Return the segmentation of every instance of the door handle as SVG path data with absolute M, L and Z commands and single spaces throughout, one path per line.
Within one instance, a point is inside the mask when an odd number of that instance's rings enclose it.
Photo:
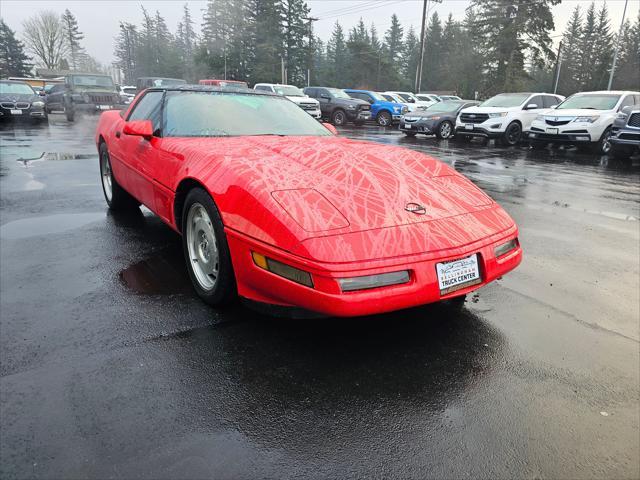
M 121 137 L 121 133 L 120 131 L 116 131 L 115 135 L 118 139 L 119 138 Z

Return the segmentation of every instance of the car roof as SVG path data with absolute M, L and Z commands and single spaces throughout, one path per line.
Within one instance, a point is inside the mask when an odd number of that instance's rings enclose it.
M 576 92 L 576 94 L 588 95 L 593 94 L 613 94 L 617 95 L 628 94 L 640 94 L 640 92 L 634 91 L 612 90 L 602 90 L 598 91 Z
M 23 84 L 30 85 L 28 82 L 24 81 L 12 80 L 8 80 L 0 79 L 0 83 L 6 83 L 19 84 Z

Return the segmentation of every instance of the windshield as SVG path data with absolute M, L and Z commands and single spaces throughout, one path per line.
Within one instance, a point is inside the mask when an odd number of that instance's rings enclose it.
M 385 99 L 379 94 L 375 92 L 369 92 L 370 94 L 375 100 L 380 101 L 385 101 Z
M 519 106 L 524 103 L 526 99 L 530 98 L 530 93 L 513 93 L 511 94 L 500 94 L 493 97 L 480 104 L 480 107 L 515 107 Z
M 576 94 L 564 101 L 556 107 L 557 110 L 564 109 L 583 109 L 606 110 L 610 110 L 614 108 L 620 98 L 620 95 L 610 94 L 592 94 L 586 95 Z
M 278 95 L 289 96 L 301 97 L 305 95 L 302 90 L 294 86 L 273 85 L 274 90 Z
M 426 109 L 426 112 L 453 112 L 457 110 L 461 106 L 463 102 L 451 101 L 445 100 L 434 104 L 430 106 Z
M 385 100 L 394 102 L 398 100 L 391 95 L 387 94 L 381 94 L 382 96 Z
M 329 88 L 327 89 L 331 94 L 334 98 L 336 98 L 351 99 L 351 98 L 347 93 L 342 90 L 333 88 Z
M 0 94 L 28 94 L 32 95 L 36 93 L 34 91 L 30 85 L 23 83 L 0 83 Z
M 112 79 L 108 76 L 88 75 L 76 75 L 72 76 L 73 85 L 83 86 L 104 87 L 109 88 L 114 86 Z
M 410 95 L 406 93 L 398 93 L 397 95 L 401 97 L 403 100 L 404 101 L 408 101 L 412 99 L 411 95 Z
M 427 95 L 417 95 L 417 98 L 421 101 L 427 101 L 425 102 L 435 101 Z
M 165 122 L 164 135 L 172 137 L 206 137 L 260 135 L 301 136 L 324 136 L 331 135 L 328 130 L 294 103 L 280 97 L 261 95 L 218 92 L 176 92 L 167 92 L 165 111 Z

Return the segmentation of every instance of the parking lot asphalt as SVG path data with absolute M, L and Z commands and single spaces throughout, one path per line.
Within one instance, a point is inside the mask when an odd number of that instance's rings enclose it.
M 372 126 L 342 129 L 340 135 L 416 149 L 451 164 L 503 205 L 518 223 L 525 256 L 520 268 L 469 297 L 462 311 L 436 305 L 372 317 L 349 319 L 285 320 L 266 317 L 238 305 L 219 311 L 202 304 L 189 285 L 178 236 L 145 209 L 135 216 L 108 213 L 99 183 L 98 160 L 93 139 L 96 118 L 85 118 L 71 124 L 52 114 L 49 126 L 0 126 L 0 478 L 579 478 L 640 478 L 640 165 L 559 149 L 541 151 L 405 137 L 398 132 Z

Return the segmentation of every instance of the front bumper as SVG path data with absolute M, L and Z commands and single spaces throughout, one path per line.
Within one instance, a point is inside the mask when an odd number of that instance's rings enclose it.
M 403 118 L 399 125 L 399 129 L 403 131 L 427 134 L 433 134 L 436 130 L 438 125 L 438 121 L 432 120 L 424 121 L 426 120 L 420 120 L 412 122 L 406 122 Z
M 504 232 L 451 251 L 434 252 L 417 255 L 390 258 L 364 262 L 331 264 L 316 262 L 288 253 L 230 229 L 226 229 L 239 295 L 255 302 L 300 308 L 325 315 L 343 317 L 359 316 L 382 313 L 432 303 L 466 294 L 487 284 L 517 267 L 522 258 L 522 251 L 520 246 L 497 259 L 494 254 L 495 247 L 517 236 L 518 229 L 514 226 Z M 475 253 L 479 254 L 479 262 L 482 280 L 479 284 L 468 286 L 448 294 L 441 295 L 437 278 L 436 263 L 464 258 Z M 409 283 L 351 292 L 342 292 L 337 279 L 401 271 L 407 269 L 410 273 Z M 304 286 L 257 267 L 252 260 L 252 250 L 275 260 L 311 273 L 314 288 Z
M 501 130 L 502 126 L 501 122 L 499 127 L 493 129 L 489 126 L 485 127 L 484 124 L 475 125 L 475 123 L 472 128 L 468 128 L 467 125 L 456 124 L 455 133 L 456 136 L 467 136 L 487 138 L 493 139 L 501 137 L 505 131 Z
M 624 145 L 629 146 L 640 147 L 640 130 L 636 129 L 630 129 L 624 128 L 622 129 L 614 129 L 610 138 L 610 143 L 614 145 Z
M 531 141 L 535 141 L 553 143 L 568 143 L 572 144 L 589 143 L 597 140 L 592 140 L 592 136 L 586 131 L 582 132 L 562 133 L 548 133 L 534 127 L 532 129 L 524 133 L 524 138 L 525 138 Z
M 315 119 L 320 119 L 322 115 L 320 109 L 316 109 L 318 110 L 305 110 L 307 113 Z
M 365 111 L 354 111 L 346 110 L 346 114 L 349 121 L 366 121 L 371 119 L 371 113 L 369 110 Z
M 43 119 L 47 117 L 43 108 L 35 108 L 31 107 L 26 109 L 10 109 L 0 108 L 0 118 L 7 119 L 15 120 L 19 120 L 39 118 Z M 21 113 L 16 113 L 19 111 Z
M 129 106 L 125 104 L 105 104 L 85 103 L 81 103 L 73 102 L 73 109 L 75 112 L 90 113 L 100 113 L 104 111 L 111 110 L 121 110 L 125 109 Z

